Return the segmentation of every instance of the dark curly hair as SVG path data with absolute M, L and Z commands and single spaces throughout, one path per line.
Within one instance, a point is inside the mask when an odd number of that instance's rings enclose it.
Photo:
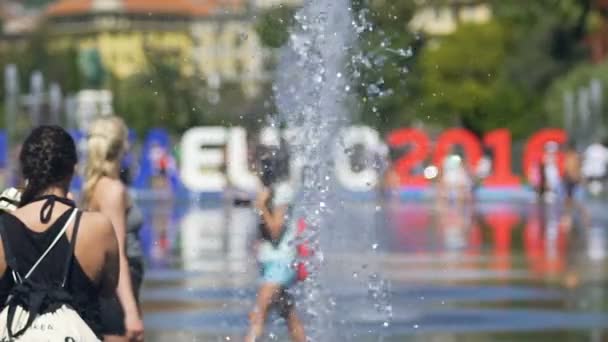
M 73 175 L 75 166 L 77 162 L 77 152 L 75 142 L 68 132 L 58 126 L 41 126 L 34 129 L 26 139 L 22 147 L 19 157 L 22 175 L 26 182 L 20 205 L 23 206 L 31 202 L 51 186 L 55 185 L 68 186 Z

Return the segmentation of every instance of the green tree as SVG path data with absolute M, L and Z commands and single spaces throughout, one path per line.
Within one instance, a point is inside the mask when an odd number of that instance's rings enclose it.
M 291 6 L 279 5 L 268 10 L 261 14 L 256 24 L 256 31 L 264 45 L 271 48 L 279 48 L 285 45 L 289 38 L 289 28 L 293 25 L 296 8 Z
M 35 8 L 43 7 L 47 6 L 56 0 L 25 0 L 24 3 L 25 6 Z
M 411 1 L 386 1 L 376 0 L 372 1 L 358 0 L 353 2 L 354 11 L 359 31 L 359 46 L 355 53 L 360 54 L 360 58 L 355 58 L 352 67 L 353 82 L 357 87 L 360 104 L 359 109 L 361 121 L 385 131 L 411 123 L 415 118 L 415 111 L 412 105 L 418 96 L 418 80 L 412 77 L 410 72 L 417 63 L 417 51 L 423 44 L 423 38 L 409 31 L 407 24 L 411 19 L 416 9 L 415 3 Z
M 203 117 L 205 104 L 197 93 L 203 86 L 203 81 L 195 77 L 184 76 L 181 70 L 181 66 L 171 54 L 171 52 L 153 49 L 147 49 L 146 53 L 147 59 L 147 66 L 145 70 L 124 80 L 119 80 L 112 76 L 110 82 L 110 87 L 114 95 L 116 112 L 123 116 L 129 124 L 139 132 L 143 133 L 151 128 L 164 126 L 174 133 L 179 133 L 190 127 L 204 122 Z
M 357 96 L 361 100 L 353 109 L 353 113 L 360 113 L 359 120 L 378 127 L 390 127 L 408 117 L 405 113 L 409 107 L 404 105 L 410 98 L 412 86 L 406 80 L 406 75 L 414 59 L 410 57 L 419 41 L 408 31 L 406 24 L 410 20 L 415 8 L 413 1 L 354 0 L 352 6 L 359 37 L 359 46 L 353 50 L 353 62 L 348 67 Z M 278 6 L 267 11 L 259 16 L 257 30 L 264 45 L 269 48 L 276 49 L 286 44 L 294 22 L 293 17 L 296 7 Z
M 268 112 L 266 99 L 270 96 L 269 87 L 265 87 L 265 94 L 256 98 L 247 98 L 243 93 L 241 84 L 237 82 L 224 82 L 217 90 L 209 89 L 205 79 L 196 74 L 188 75 L 182 72 L 180 61 L 172 56 L 172 52 L 155 49 L 146 49 L 147 67 L 141 72 L 123 80 L 111 77 L 108 85 L 113 92 L 115 109 L 138 133 L 142 134 L 154 127 L 166 127 L 171 133 L 179 135 L 189 128 L 201 125 L 218 125 L 227 126 L 236 125 L 252 127 L 259 125 L 261 114 Z
M 599 80 L 603 86 L 603 91 L 602 95 L 604 99 L 608 98 L 608 61 L 601 64 L 593 64 L 585 63 L 580 65 L 573 69 L 568 73 L 557 79 L 548 90 L 544 100 L 544 107 L 550 124 L 560 127 L 564 125 L 564 117 L 565 113 L 564 102 L 564 95 L 569 92 L 576 96 L 582 87 L 589 87 L 592 80 Z M 602 113 L 603 121 L 608 123 L 608 108 L 605 104 Z
M 535 120 L 531 120 L 532 126 L 545 125 L 550 116 L 544 107 L 543 100 L 548 90 L 556 80 L 566 74 L 578 65 L 585 63 L 588 58 L 588 52 L 584 44 L 584 38 L 593 27 L 594 17 L 598 13 L 592 8 L 590 0 L 541 0 L 529 2 L 524 6 L 508 1 L 493 0 L 491 3 L 495 18 L 502 26 L 509 37 L 507 54 L 504 67 L 509 82 L 521 90 L 519 99 L 524 102 L 526 112 L 533 112 Z
M 477 132 L 483 132 L 499 127 L 507 127 L 516 131 L 533 117 L 525 112 L 521 92 L 511 85 L 503 67 L 507 54 L 508 37 L 502 26 L 495 22 L 483 24 L 463 24 L 454 33 L 427 45 L 421 53 L 418 66 L 421 79 L 421 101 L 423 105 L 421 115 L 426 116 L 427 122 L 443 125 L 462 125 Z
M 20 82 L 23 91 L 29 91 L 29 76 L 36 70 L 42 72 L 47 83 L 54 82 L 58 83 L 65 92 L 72 92 L 81 89 L 81 79 L 80 70 L 78 66 L 77 51 L 75 47 L 71 46 L 64 49 L 50 49 L 48 44 L 52 39 L 47 28 L 43 25 L 34 32 L 21 44 L 16 44 L 0 52 L 0 62 L 4 65 L 9 64 L 13 64 L 17 65 L 21 77 Z

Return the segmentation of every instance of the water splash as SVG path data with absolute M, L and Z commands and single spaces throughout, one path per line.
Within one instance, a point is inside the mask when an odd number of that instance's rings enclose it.
M 277 72 L 277 78 L 274 89 L 280 114 L 287 127 L 295 133 L 291 142 L 292 153 L 306 165 L 304 172 L 300 199 L 296 206 L 296 213 L 305 217 L 308 225 L 308 239 L 315 250 L 314 257 L 306 262 L 312 270 L 311 277 L 303 286 L 303 302 L 299 304 L 307 314 L 309 339 L 315 341 L 331 341 L 331 320 L 327 318 L 333 310 L 333 301 L 325 292 L 320 279 L 324 257 L 319 247 L 319 235 L 330 213 L 336 209 L 336 202 L 330 199 L 334 182 L 330 154 L 327 147 L 335 144 L 340 128 L 350 121 L 345 104 L 349 80 L 345 75 L 345 66 L 354 42 L 351 11 L 349 0 L 310 0 L 296 14 L 296 28 L 292 31 L 288 47 L 284 50 Z
M 326 276 L 323 271 L 326 260 L 323 247 L 324 234 L 332 228 L 331 222 L 333 215 L 339 215 L 343 202 L 335 199 L 335 183 L 331 147 L 336 146 L 341 128 L 350 123 L 354 91 L 353 85 L 361 82 L 362 69 L 371 69 L 383 62 L 375 55 L 371 56 L 359 50 L 356 43 L 358 37 L 375 29 L 366 18 L 370 15 L 366 9 L 355 13 L 349 0 L 308 0 L 295 16 L 296 27 L 292 30 L 288 46 L 283 50 L 277 72 L 274 90 L 281 120 L 292 133 L 289 140 L 292 153 L 304 167 L 299 199 L 295 205 L 294 215 L 306 218 L 308 228 L 306 238 L 314 252 L 313 257 L 306 260 L 311 276 L 301 287 L 299 307 L 306 315 L 308 339 L 312 341 L 331 341 L 349 339 L 345 334 L 334 329 L 333 322 L 342 321 L 335 318 L 337 302 L 328 291 Z M 384 317 L 382 327 L 389 327 L 392 316 L 389 283 L 375 270 L 370 269 L 365 290 L 373 310 Z M 388 94 L 382 78 L 365 86 L 368 97 L 382 97 Z M 381 48 L 401 56 L 410 56 L 411 49 L 393 49 L 388 45 Z M 370 253 L 376 253 L 378 244 L 373 244 Z

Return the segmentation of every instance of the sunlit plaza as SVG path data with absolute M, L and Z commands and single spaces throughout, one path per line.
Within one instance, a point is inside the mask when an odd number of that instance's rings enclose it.
M 38 182 L 24 176 L 22 155 L 26 138 L 35 126 L 58 125 L 74 140 L 78 161 L 66 183 L 66 197 L 80 207 L 106 215 L 104 203 L 92 206 L 91 178 L 98 182 L 105 177 L 128 189 L 118 222 L 112 217 L 123 275 L 115 292 L 125 337 L 142 333 L 135 322 L 142 321 L 145 341 L 316 341 L 393 342 L 521 341 L 590 342 L 608 341 L 608 9 L 605 0 L 446 0 L 1 0 L 0 5 L 0 185 L 21 194 Z M 100 157 L 90 141 L 111 135 L 110 129 L 94 129 L 106 119 L 126 126 L 120 140 Z M 26 206 L 18 201 L 0 196 L 0 208 L 5 214 Z M 96 157 L 113 165 L 92 178 L 91 165 Z M 132 263 L 143 267 L 140 292 Z M 134 283 L 125 291 L 124 273 Z M 0 320 L 0 340 L 7 323 Z M 123 299 L 127 290 L 134 303 Z

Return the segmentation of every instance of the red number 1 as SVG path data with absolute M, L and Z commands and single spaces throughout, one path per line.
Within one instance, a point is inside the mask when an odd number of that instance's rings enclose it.
M 501 129 L 490 132 L 484 136 L 484 144 L 493 150 L 494 154 L 493 163 L 493 173 L 486 179 L 484 184 L 488 186 L 511 186 L 520 184 L 519 178 L 512 173 L 511 156 L 512 141 L 510 132 L 506 129 Z

